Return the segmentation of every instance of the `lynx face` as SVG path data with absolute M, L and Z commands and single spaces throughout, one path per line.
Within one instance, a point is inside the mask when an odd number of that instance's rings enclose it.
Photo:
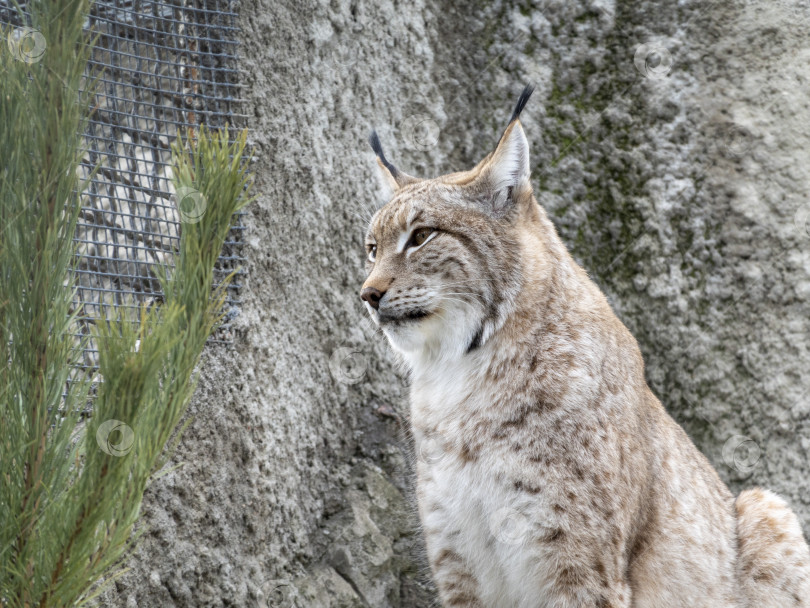
M 528 144 L 516 112 L 496 149 L 470 171 L 450 174 L 433 179 L 419 180 L 401 172 L 385 159 L 375 132 L 370 139 L 385 181 L 392 191 L 392 198 L 372 218 L 365 242 L 367 278 L 360 294 L 372 318 L 382 329 L 394 349 L 408 361 L 457 357 L 481 346 L 506 318 L 520 289 L 521 233 L 536 219 L 537 207 L 533 200 L 529 181 Z
M 493 218 L 485 211 L 491 203 L 475 186 L 448 183 L 448 177 L 409 184 L 402 188 L 391 201 L 376 213 L 366 236 L 366 265 L 368 276 L 363 291 L 366 308 L 398 352 L 414 355 L 427 351 L 453 353 L 467 350 L 479 334 L 478 343 L 483 337 L 483 327 L 496 321 L 517 269 L 518 246 L 512 234 L 509 217 Z

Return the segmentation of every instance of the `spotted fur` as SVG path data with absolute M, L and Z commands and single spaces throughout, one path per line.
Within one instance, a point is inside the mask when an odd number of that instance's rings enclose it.
M 763 608 L 810 607 L 810 553 L 794 514 L 774 494 L 756 489 L 734 498 L 707 460 L 665 410 L 645 382 L 642 359 L 636 341 L 612 311 L 603 294 L 572 259 L 531 191 L 527 142 L 518 116 L 531 91 L 527 90 L 495 150 L 472 170 L 421 180 L 403 174 L 385 159 L 378 139 L 375 146 L 385 181 L 392 189 L 390 200 L 373 216 L 366 239 L 368 276 L 361 293 L 369 312 L 411 372 L 411 419 L 417 452 L 417 498 L 430 563 L 444 607 L 476 608 Z

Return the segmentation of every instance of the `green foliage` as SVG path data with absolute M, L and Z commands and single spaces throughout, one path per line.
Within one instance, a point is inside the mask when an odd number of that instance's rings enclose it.
M 143 310 L 136 325 L 114 312 L 96 326 L 101 378 L 89 420 L 78 414 L 88 402 L 90 379 L 74 371 L 82 346 L 71 331 L 77 315 L 70 272 L 76 260 L 73 236 L 80 209 L 78 167 L 88 96 L 78 93 L 90 46 L 81 29 L 89 7 L 87 0 L 44 0 L 30 4 L 34 26 L 48 45 L 39 61 L 28 63 L 1 49 L 2 100 L 0 111 L 0 350 L 0 464 L 0 607 L 86 606 L 100 591 L 99 579 L 108 584 L 123 571 L 114 571 L 139 537 L 133 533 L 145 488 L 169 458 L 182 429 L 177 430 L 196 384 L 195 370 L 206 340 L 220 321 L 227 280 L 213 292 L 213 268 L 235 213 L 249 202 L 247 176 L 242 162 L 246 134 L 242 132 L 231 145 L 227 132 L 201 132 L 188 150 L 177 141 L 174 147 L 175 185 L 180 197 L 191 201 L 194 214 L 184 213 L 179 251 L 173 270 L 161 269 L 160 277 L 165 296 L 161 306 Z

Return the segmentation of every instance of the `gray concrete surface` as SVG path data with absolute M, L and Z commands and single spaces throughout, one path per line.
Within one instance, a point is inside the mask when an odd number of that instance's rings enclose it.
M 210 349 L 191 411 L 194 418 L 173 461 L 184 466 L 157 481 L 146 494 L 143 522 L 150 527 L 124 575 L 102 599 L 109 606 L 427 607 L 435 605 L 421 551 L 411 493 L 406 379 L 365 319 L 356 293 L 362 281 L 362 233 L 378 192 L 373 160 L 364 138 L 376 126 L 390 158 L 407 173 L 430 175 L 469 167 L 494 145 L 525 82 L 538 88 L 523 116 L 533 155 L 533 176 L 540 202 L 551 212 L 567 245 L 599 284 L 643 347 L 650 385 L 735 490 L 760 483 L 786 496 L 810 532 L 810 382 L 806 376 L 810 361 L 810 172 L 810 5 L 806 2 L 632 2 L 590 1 L 457 3 L 426 0 L 410 2 L 249 0 L 242 2 L 245 82 L 251 108 L 258 200 L 248 211 L 247 278 L 234 346 Z

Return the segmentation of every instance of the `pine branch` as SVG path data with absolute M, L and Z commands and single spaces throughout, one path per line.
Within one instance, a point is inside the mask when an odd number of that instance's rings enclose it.
M 83 343 L 75 343 L 71 330 L 79 312 L 71 309 L 74 290 L 64 286 L 76 261 L 73 237 L 80 208 L 78 177 L 80 138 L 90 106 L 88 96 L 77 93 L 91 45 L 81 30 L 88 10 L 88 0 L 42 0 L 27 6 L 48 47 L 37 63 L 28 63 L 0 52 L 0 68 L 5 98 L 0 106 L 0 357 L 0 483 L 0 603 L 4 608 L 84 606 L 123 571 L 115 568 L 134 548 L 143 530 L 133 533 L 147 485 L 170 456 L 185 425 L 178 429 L 196 385 L 196 368 L 207 339 L 219 322 L 229 277 L 214 291 L 213 269 L 235 213 L 248 203 L 248 179 L 241 159 L 245 150 L 245 132 L 229 143 L 229 133 L 203 131 L 186 147 L 178 140 L 173 146 L 175 182 L 183 224 L 175 268 L 158 269 L 165 300 L 160 308 L 144 309 L 136 326 L 115 309 L 95 326 L 102 379 L 89 422 L 78 416 L 88 400 L 91 378 L 74 372 Z M 183 211 L 185 197 L 195 206 L 193 215 Z

